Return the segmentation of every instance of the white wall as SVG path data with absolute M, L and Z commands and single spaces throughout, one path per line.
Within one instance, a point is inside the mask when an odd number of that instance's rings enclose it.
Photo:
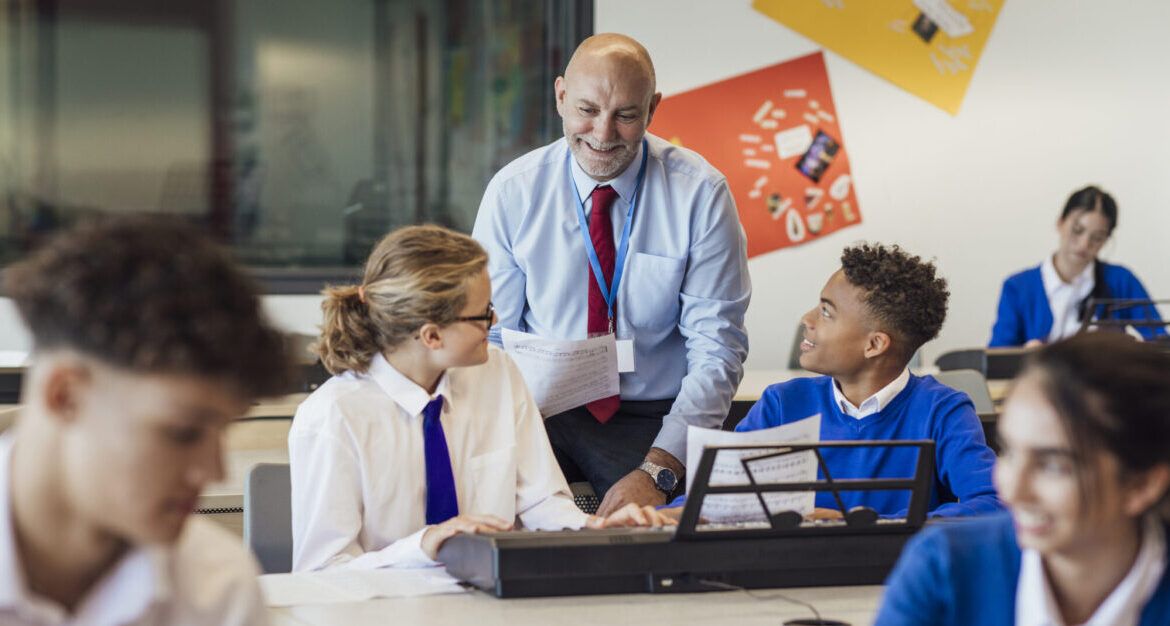
M 756 257 L 749 263 L 755 289 L 747 320 L 751 349 L 748 367 L 784 367 L 798 316 L 813 305 L 824 281 L 837 266 L 841 247 L 860 239 L 900 244 L 916 253 L 936 259 L 952 290 L 950 313 L 940 338 L 923 349 L 927 360 L 948 349 L 986 343 L 1002 278 L 1015 270 L 1037 263 L 1056 246 L 1054 222 L 1069 192 L 1089 183 L 1100 184 L 1117 198 L 1120 209 L 1119 229 L 1101 257 L 1132 266 L 1155 297 L 1170 297 L 1170 268 L 1163 242 L 1170 231 L 1170 120 L 1170 82 L 1164 78 L 1170 43 L 1164 32 L 1170 21 L 1170 4 L 1162 0 L 1134 0 L 1123 5 L 1085 0 L 1006 0 L 958 115 L 953 117 L 831 52 L 824 53 L 864 222 L 807 245 Z M 747 0 L 596 0 L 596 32 L 621 31 L 643 42 L 655 62 L 660 90 L 667 96 L 821 49 L 819 45 L 752 10 Z
M 1036 263 L 1055 246 L 1054 221 L 1069 192 L 1092 181 L 1116 195 L 1121 211 L 1119 228 L 1103 256 L 1134 267 L 1153 294 L 1170 298 L 1170 268 L 1163 245 L 1170 228 L 1170 189 L 1162 182 L 1170 173 L 1170 81 L 1165 80 L 1164 59 L 1170 58 L 1170 40 L 1163 31 L 1170 22 L 1170 4 L 1160 0 L 1134 0 L 1121 6 L 1087 0 L 1006 0 L 958 116 L 951 116 L 827 51 L 826 60 L 863 215 L 863 224 L 806 245 L 758 257 L 750 263 L 756 289 L 747 322 L 752 347 L 748 367 L 784 367 L 798 315 L 813 305 L 824 280 L 836 268 L 841 247 L 860 239 L 899 243 L 919 254 L 936 259 L 952 287 L 951 312 L 941 337 L 925 349 L 927 361 L 945 349 L 982 344 L 987 340 L 1001 279 L 1012 271 Z M 752 10 L 747 0 L 640 0 L 636 2 L 596 0 L 596 31 L 623 31 L 645 43 L 655 61 L 661 90 L 668 95 L 815 51 L 819 46 Z M 279 323 L 309 333 L 319 315 L 316 297 L 268 298 L 269 308 Z M 15 349 L 27 345 L 6 302 L 0 302 L 0 349 Z

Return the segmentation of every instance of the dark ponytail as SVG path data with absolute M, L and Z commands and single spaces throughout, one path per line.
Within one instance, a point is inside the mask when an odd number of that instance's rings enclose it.
M 1098 187 L 1090 185 L 1075 192 L 1069 197 L 1062 211 L 1060 219 L 1063 221 L 1078 212 L 1100 212 L 1109 224 L 1109 235 L 1116 228 L 1118 220 L 1118 210 L 1116 201 L 1112 196 Z M 1094 311 L 1087 311 L 1088 301 L 1096 299 L 1107 299 L 1113 297 L 1105 280 L 1104 269 L 1100 261 L 1095 261 L 1093 290 L 1077 305 L 1077 316 L 1083 323 L 1086 319 L 1086 315 L 1092 317 L 1098 314 Z

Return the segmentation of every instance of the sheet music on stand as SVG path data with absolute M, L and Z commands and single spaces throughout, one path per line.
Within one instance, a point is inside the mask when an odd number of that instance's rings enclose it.
M 679 540 L 723 539 L 730 537 L 759 537 L 846 533 L 913 532 L 925 522 L 927 504 L 934 473 L 934 440 L 875 440 L 726 446 L 705 448 L 699 460 L 675 536 Z M 811 498 L 818 492 L 831 492 L 843 515 L 847 513 L 840 497 L 841 492 L 879 491 L 879 490 L 908 491 L 911 495 L 906 518 L 897 520 L 885 520 L 868 527 L 850 525 L 844 522 L 817 523 L 806 520 L 804 512 L 791 508 L 777 509 L 772 502 L 789 502 L 793 500 L 773 500 L 770 496 L 782 494 L 786 497 L 795 494 Z M 863 448 L 868 447 L 917 448 L 916 464 L 913 476 L 901 478 L 860 478 L 834 479 L 823 458 L 822 450 L 841 448 Z M 701 514 L 708 498 L 732 494 L 741 497 L 755 498 L 758 510 L 766 512 L 759 521 L 737 527 L 705 520 Z M 777 459 L 806 457 L 811 453 L 823 478 L 807 480 L 761 480 L 761 469 L 770 467 Z M 749 479 L 748 484 L 712 484 L 713 471 L 720 453 L 731 453 L 739 460 Z
M 712 486 L 749 485 L 752 479 L 741 461 L 744 456 L 758 456 L 771 451 L 785 450 L 784 444 L 817 442 L 820 437 L 821 415 L 815 414 L 801 420 L 765 429 L 737 432 L 688 427 L 686 466 L 697 467 L 704 449 L 711 447 L 724 449 L 716 455 L 708 484 Z M 700 516 L 710 522 L 765 522 L 767 518 L 756 497 L 750 494 L 710 496 L 705 502 Z M 776 456 L 752 465 L 756 480 L 766 482 L 815 480 L 817 466 L 815 457 L 810 451 L 803 454 Z M 769 508 L 777 510 L 791 509 L 806 514 L 813 511 L 815 494 L 808 492 L 770 493 L 765 496 Z M 742 452 L 733 451 L 727 446 L 753 446 Z M 687 489 L 689 494 L 695 477 L 692 472 L 688 477 Z

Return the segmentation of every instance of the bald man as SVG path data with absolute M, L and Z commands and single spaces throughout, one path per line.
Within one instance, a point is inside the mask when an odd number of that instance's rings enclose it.
M 654 67 L 644 46 L 624 35 L 600 34 L 583 41 L 554 85 L 557 109 L 563 121 L 564 137 L 507 165 L 489 182 L 472 234 L 487 248 L 495 309 L 500 318 L 491 338 L 498 343 L 500 328 L 510 328 L 553 339 L 578 339 L 609 333 L 633 342 L 634 370 L 620 374 L 620 395 L 546 418 L 545 427 L 568 481 L 588 480 L 603 499 L 599 514 L 606 514 L 628 503 L 659 504 L 682 489 L 687 426 L 720 427 L 741 378 L 748 345 L 743 319 L 751 294 L 744 234 L 725 177 L 696 153 L 646 133 L 661 96 L 656 90 Z

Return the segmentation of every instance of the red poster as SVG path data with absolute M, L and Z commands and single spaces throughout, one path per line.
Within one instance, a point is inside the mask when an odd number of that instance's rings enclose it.
M 665 98 L 656 112 L 650 132 L 698 152 L 726 175 L 747 235 L 749 257 L 814 240 L 861 221 L 845 145 L 821 52 L 816 53 Z

